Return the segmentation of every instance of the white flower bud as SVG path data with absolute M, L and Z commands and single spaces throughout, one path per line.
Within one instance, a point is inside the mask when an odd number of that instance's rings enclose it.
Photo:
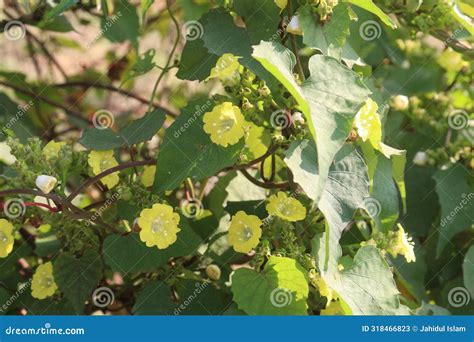
M 300 18 L 296 15 L 292 17 L 286 29 L 287 32 L 297 35 L 302 35 L 302 30 L 300 24 L 299 19 Z
M 292 116 L 294 122 L 297 122 L 301 124 L 305 124 L 305 120 L 301 112 L 295 112 Z
M 7 165 L 11 165 L 16 162 L 17 159 L 11 154 L 11 150 L 10 146 L 6 143 L 4 142 L 0 142 L 0 162 L 2 162 L 6 164 Z
M 427 164 L 428 158 L 426 153 L 421 151 L 418 151 L 415 155 L 413 159 L 413 164 L 420 166 L 424 166 Z
M 57 179 L 54 177 L 46 175 L 41 175 L 36 178 L 36 185 L 43 193 L 47 194 L 51 192 L 53 190 L 57 183 Z
M 409 105 L 409 100 L 407 96 L 402 95 L 398 95 L 392 98 L 392 107 L 396 110 L 402 111 L 407 109 Z
M 207 276 L 212 280 L 214 280 L 216 281 L 220 279 L 221 275 L 221 271 L 219 267 L 217 265 L 211 264 L 212 265 L 207 266 L 205 271 L 206 271 Z

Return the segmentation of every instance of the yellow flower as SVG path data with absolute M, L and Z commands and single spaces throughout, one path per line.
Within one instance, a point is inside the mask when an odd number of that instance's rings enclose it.
M 286 193 L 282 192 L 278 192 L 276 195 L 272 195 L 269 199 L 269 203 L 265 206 L 269 214 L 277 216 L 285 220 L 293 222 L 303 220 L 306 216 L 306 208 L 296 199 L 292 197 L 288 197 Z
M 47 263 L 40 265 L 36 270 L 33 276 L 31 288 L 33 297 L 39 299 L 44 299 L 53 295 L 57 289 L 57 286 L 54 280 L 53 271 L 53 266 L 51 262 L 47 262 Z
M 288 1 L 289 0 L 274 0 L 275 4 L 280 8 L 280 12 L 282 11 L 286 8 Z
M 235 251 L 243 253 L 247 253 L 249 252 L 258 245 L 262 232 L 261 226 L 262 222 L 257 216 L 253 215 L 248 215 L 243 211 L 238 211 L 232 218 L 231 224 L 228 233 L 229 234 L 228 241 L 233 247 Z
M 379 115 L 377 112 L 378 106 L 376 102 L 369 98 L 361 109 L 357 112 L 354 122 L 355 126 L 357 129 L 358 134 L 365 143 L 368 139 L 374 148 L 379 149 L 379 144 L 381 140 L 382 135 L 381 122 Z
M 88 163 L 92 168 L 94 174 L 97 175 L 102 172 L 111 168 L 118 165 L 118 163 L 114 157 L 112 149 L 107 151 L 90 151 L 88 158 Z M 117 173 L 113 173 L 106 176 L 101 179 L 101 182 L 107 186 L 110 189 L 117 185 L 119 181 L 119 177 Z
M 152 207 L 142 210 L 138 219 L 138 225 L 141 227 L 140 236 L 141 241 L 145 242 L 148 247 L 156 246 L 160 249 L 165 249 L 177 241 L 177 233 L 181 231 L 178 225 L 180 220 L 180 216 L 174 212 L 171 206 L 164 204 L 154 204 Z
M 6 165 L 10 165 L 16 162 L 16 157 L 11 154 L 11 147 L 5 142 L 0 142 L 0 162 L 2 162 L 6 164 Z
M 61 149 L 67 143 L 63 142 L 56 142 L 53 140 L 49 141 L 44 147 L 42 151 L 42 153 L 48 160 L 53 158 L 57 158 Z
M 0 258 L 4 258 L 10 254 L 12 252 L 14 244 L 13 230 L 13 226 L 10 222 L 5 219 L 0 219 Z
M 220 105 L 215 106 L 211 112 L 206 112 L 203 118 L 204 123 L 204 131 L 209 134 L 212 141 L 216 144 L 226 147 L 237 143 L 244 135 L 244 126 L 245 120 L 238 106 L 233 106 L 231 102 L 225 102 Z
M 412 240 L 404 230 L 402 226 L 398 223 L 398 231 L 394 232 L 386 250 L 389 253 L 394 257 L 398 255 L 403 255 L 408 263 L 416 261 L 416 257 L 414 251 L 414 243 Z
M 142 184 L 146 187 L 150 187 L 153 185 L 156 171 L 156 166 L 145 166 L 144 169 L 141 179 Z
M 35 184 L 43 193 L 48 194 L 53 190 L 57 183 L 57 179 L 55 177 L 46 175 L 41 175 L 36 178 Z
M 324 280 L 319 273 L 315 273 L 313 277 L 312 282 L 313 285 L 317 286 L 318 289 L 320 293 L 320 295 L 326 297 L 329 304 L 333 299 L 334 299 L 338 297 L 336 292 L 331 289 Z
M 216 63 L 215 67 L 211 69 L 210 75 L 208 79 L 214 78 L 218 78 L 224 85 L 232 85 L 237 83 L 240 79 L 240 75 L 238 71 L 240 66 L 239 61 L 238 63 L 238 58 L 233 55 L 229 53 L 226 53 L 219 58 Z

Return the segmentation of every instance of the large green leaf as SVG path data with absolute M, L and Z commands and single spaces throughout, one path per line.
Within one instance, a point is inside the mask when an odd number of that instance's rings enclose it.
M 139 34 L 139 18 L 135 7 L 126 0 L 117 0 L 114 5 L 114 14 L 110 17 L 102 17 L 101 22 L 101 28 L 103 31 L 104 36 L 112 42 L 122 42 L 129 40 L 137 47 L 138 43 L 137 38 Z
M 125 275 L 130 273 L 145 272 L 151 272 L 155 271 L 166 263 L 172 257 L 177 257 L 189 255 L 194 253 L 203 240 L 194 232 L 187 222 L 183 218 L 180 222 L 181 231 L 178 233 L 176 242 L 168 248 L 161 250 L 155 247 L 148 247 L 140 239 L 139 234 L 133 233 L 126 236 L 114 235 L 109 235 L 105 240 L 103 246 L 104 259 L 105 263 L 115 271 Z
M 164 123 L 167 114 L 161 109 L 155 109 L 139 119 L 133 121 L 116 133 L 110 129 L 100 129 L 96 128 L 86 130 L 79 142 L 87 148 L 97 150 L 106 150 L 115 149 L 124 146 L 130 147 L 129 146 L 150 140 L 154 136 Z
M 102 276 L 102 265 L 100 257 L 95 251 L 86 251 L 82 257 L 76 257 L 66 253 L 62 253 L 57 257 L 53 263 L 53 268 L 54 278 L 60 291 L 63 292 L 66 297 L 72 304 L 77 313 L 81 313 L 83 309 L 85 302 L 99 282 Z
M 303 41 L 307 46 L 318 49 L 325 55 L 334 56 L 332 57 L 340 58 L 346 39 L 350 33 L 349 27 L 350 25 L 350 19 L 347 7 L 345 4 L 340 4 L 335 7 L 330 21 L 323 26 L 317 19 L 313 11 L 312 6 L 306 5 L 298 10 L 301 26 L 303 33 Z
M 307 315 L 308 282 L 305 275 L 305 270 L 294 260 L 289 258 L 272 256 L 267 263 L 262 273 L 246 268 L 241 268 L 235 271 L 232 277 L 232 292 L 234 296 L 234 300 L 240 309 L 251 315 Z
M 189 177 L 195 181 L 212 176 L 220 170 L 235 163 L 244 144 L 243 138 L 238 143 L 225 148 L 212 142 L 209 135 L 204 132 L 202 117 L 205 113 L 211 111 L 214 105 L 213 101 L 207 100 L 201 100 L 192 102 L 182 109 L 181 114 L 171 126 L 167 129 L 163 144 L 159 151 L 157 159 L 157 168 L 155 177 L 154 192 L 161 192 L 174 189 L 180 185 L 182 181 Z
M 278 32 L 278 27 L 280 20 L 279 9 L 276 5 L 274 0 L 260 0 L 257 7 L 254 0 L 235 0 L 233 3 L 233 7 L 236 13 L 244 20 L 248 34 L 252 44 L 258 43 L 262 40 L 268 40 L 272 38 L 272 36 L 279 38 Z
M 464 262 L 463 265 L 463 270 L 464 284 L 466 288 L 470 291 L 471 295 L 471 297 L 474 297 L 474 246 L 471 246 L 465 256 Z
M 344 1 L 355 5 L 365 10 L 370 12 L 378 17 L 383 23 L 392 28 L 396 28 L 397 27 L 394 21 L 378 7 L 374 4 L 372 0 L 346 0 Z
M 138 315 L 218 315 L 222 314 L 231 302 L 231 298 L 221 290 L 217 289 L 212 283 L 208 282 L 195 281 L 187 279 L 178 279 L 175 290 L 178 296 L 178 300 L 173 302 L 170 288 L 164 282 L 154 281 L 150 282 L 139 294 L 133 309 L 133 312 Z
M 358 110 L 364 103 L 370 92 L 362 83 L 357 75 L 334 58 L 326 56 L 316 55 L 309 60 L 310 77 L 305 80 L 300 87 L 293 77 L 292 71 L 295 64 L 295 58 L 292 52 L 277 43 L 263 42 L 259 45 L 254 47 L 254 52 L 253 56 L 279 80 L 295 98 L 300 105 L 307 120 L 311 133 L 315 138 L 318 154 L 319 175 L 318 182 L 314 185 L 316 189 L 316 199 L 320 196 L 327 180 L 329 169 L 336 154 L 343 145 L 351 129 L 353 120 Z
M 331 244 L 330 258 L 326 262 L 325 258 L 327 246 L 325 234 L 320 234 L 315 237 L 313 241 L 313 254 L 317 261 L 319 271 L 328 286 L 335 291 L 350 308 L 353 315 L 380 315 L 409 314 L 408 309 L 400 304 L 399 299 L 399 294 L 392 274 L 386 262 L 381 255 L 378 249 L 372 246 L 365 246 L 359 249 L 354 258 L 352 265 L 346 267 L 340 272 L 338 268 L 338 260 L 342 254 L 340 246 L 335 244 Z
M 468 183 L 468 178 L 472 178 L 472 173 L 459 163 L 445 170 L 440 170 L 435 173 L 434 178 L 436 182 L 436 192 L 438 195 L 441 206 L 441 217 L 439 229 L 439 238 L 437 248 L 437 256 L 439 257 L 446 246 L 455 235 L 463 230 L 467 229 L 473 225 L 472 214 L 474 207 L 473 195 L 474 191 L 474 186 Z
M 321 197 L 318 203 L 318 207 L 323 213 L 328 223 L 331 239 L 337 246 L 342 232 L 352 218 L 356 209 L 364 207 L 364 200 L 368 195 L 368 189 L 369 185 L 367 173 L 367 168 L 360 154 L 350 145 L 346 145 L 337 154 L 329 172 L 328 181 Z M 307 140 L 293 142 L 286 152 L 285 162 L 291 170 L 294 176 L 294 181 L 299 184 L 310 198 L 315 199 L 317 195 L 314 185 L 318 182 L 319 175 L 318 170 L 317 154 L 313 141 Z
M 180 68 L 178 72 L 177 76 L 183 79 L 198 80 L 203 80 L 210 74 L 210 70 L 214 67 L 218 57 L 226 53 L 230 53 L 239 57 L 239 63 L 251 70 L 258 76 L 267 82 L 270 89 L 274 89 L 276 85 L 275 79 L 256 61 L 251 57 L 252 49 L 251 40 L 245 29 L 236 26 L 232 17 L 228 12 L 221 8 L 212 10 L 207 13 L 199 20 L 199 24 L 193 23 L 200 36 L 195 39 L 188 39 L 181 58 Z

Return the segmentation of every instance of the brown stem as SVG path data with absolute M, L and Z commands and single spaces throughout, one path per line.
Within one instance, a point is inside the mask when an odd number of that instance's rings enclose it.
M 38 99 L 52 106 L 59 108 L 63 110 L 70 115 L 80 120 L 88 123 L 89 121 L 87 118 L 83 117 L 81 113 L 70 109 L 67 107 L 59 103 L 49 99 L 41 95 L 38 95 L 33 92 L 3 81 L 0 81 L 0 85 L 10 88 L 20 93 L 22 93 L 35 99 Z
M 95 183 L 104 177 L 111 174 L 122 170 L 127 168 L 148 165 L 152 165 L 156 163 L 156 160 L 143 160 L 141 161 L 137 161 L 124 163 L 111 168 L 102 172 L 95 176 L 90 178 L 71 193 L 67 198 L 68 201 L 72 201 L 76 196 L 80 194 L 82 190 Z
M 252 183 L 260 187 L 267 189 L 283 189 L 291 187 L 291 183 L 289 182 L 281 182 L 277 183 L 269 182 L 262 182 L 256 179 L 250 175 L 246 169 L 241 169 L 240 172 Z
M 149 104 L 149 100 L 138 95 L 130 92 L 124 89 L 118 88 L 112 85 L 103 84 L 97 83 L 93 83 L 85 81 L 72 81 L 68 82 L 59 84 L 51 85 L 53 87 L 57 87 L 61 88 L 66 87 L 78 87 L 89 88 L 89 87 L 109 90 L 134 99 L 144 104 Z M 179 115 L 169 109 L 162 106 L 157 103 L 153 103 L 154 107 L 162 109 L 169 115 L 175 117 Z

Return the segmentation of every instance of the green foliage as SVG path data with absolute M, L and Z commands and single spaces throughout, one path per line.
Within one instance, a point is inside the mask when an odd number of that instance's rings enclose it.
M 472 5 L 464 1 L 278 1 L 268 0 L 88 1 L 65 0 L 5 5 L 1 46 L 6 58 L 0 69 L 0 302 L 1 314 L 58 314 L 215 315 L 419 315 L 473 314 L 471 303 L 454 303 L 453 290 L 474 298 L 473 161 L 472 143 L 474 110 Z M 15 30 L 7 28 L 10 20 L 17 20 Z M 99 298 L 98 289 L 108 294 Z

